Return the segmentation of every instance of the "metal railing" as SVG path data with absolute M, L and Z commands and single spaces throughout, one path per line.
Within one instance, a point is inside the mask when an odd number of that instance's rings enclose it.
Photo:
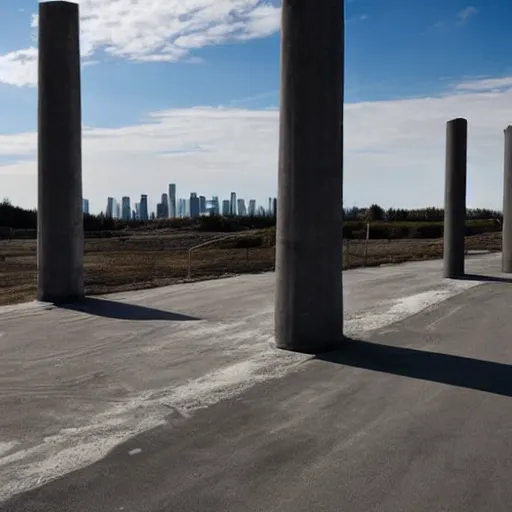
M 237 232 L 236 234 L 232 234 L 212 239 L 197 245 L 193 246 L 188 249 L 187 277 L 187 278 L 191 279 L 192 269 L 192 252 L 195 250 L 217 243 L 217 242 L 233 238 L 241 236 Z M 249 249 L 247 247 L 247 251 L 246 255 L 247 259 L 249 258 L 248 253 Z

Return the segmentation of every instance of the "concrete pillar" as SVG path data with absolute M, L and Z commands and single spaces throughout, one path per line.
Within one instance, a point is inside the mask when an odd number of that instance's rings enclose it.
M 508 126 L 504 131 L 505 137 L 504 162 L 504 179 L 503 202 L 502 246 L 502 271 L 506 273 L 512 273 L 512 126 Z
M 39 67 L 38 90 L 38 268 L 37 299 L 56 303 L 69 302 L 84 296 L 84 282 L 83 259 L 84 245 L 82 199 L 81 153 L 81 93 L 79 41 L 79 8 L 77 4 L 63 1 L 56 1 L 39 4 Z
M 310 353 L 321 352 L 339 347 L 343 336 L 342 286 L 342 147 L 344 44 L 344 2 L 340 0 L 282 0 L 281 87 L 276 259 L 275 333 L 276 345 L 280 348 Z
M 465 229 L 466 207 L 467 159 L 467 119 L 459 118 L 447 122 L 446 144 L 445 204 L 444 215 L 444 277 L 451 278 L 463 277 L 465 273 Z

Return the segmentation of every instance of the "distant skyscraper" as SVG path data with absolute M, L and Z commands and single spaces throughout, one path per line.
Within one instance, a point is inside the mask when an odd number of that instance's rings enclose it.
M 140 220 L 140 203 L 136 203 L 134 204 L 135 218 L 138 220 Z
M 232 192 L 230 198 L 230 215 L 235 215 L 237 214 L 237 210 L 236 193 L 234 192 Z
M 168 218 L 168 209 L 167 205 L 161 202 L 157 204 L 156 213 L 156 218 L 160 219 L 167 218 Z
M 114 198 L 110 197 L 108 197 L 107 200 L 107 205 L 105 213 L 105 217 L 112 218 L 113 218 L 114 212 Z
M 191 193 L 190 196 L 189 216 L 192 218 L 198 217 L 200 213 L 200 202 L 199 198 L 196 193 Z
M 237 200 L 237 207 L 238 215 L 241 216 L 245 216 L 246 214 L 246 209 L 245 200 L 240 198 L 240 199 Z
M 186 200 L 182 198 L 179 198 L 178 202 L 177 211 L 177 217 L 182 218 L 186 216 Z
M 206 204 L 206 200 L 205 196 L 199 196 L 199 211 L 200 215 L 204 215 L 207 211 Z
M 228 200 L 223 200 L 222 203 L 222 215 L 226 216 L 230 214 L 230 201 Z
M 122 219 L 125 220 L 130 220 L 131 216 L 131 211 L 130 198 L 126 196 L 125 196 L 123 197 L 122 198 Z
M 117 219 L 121 218 L 121 207 L 120 203 L 116 200 L 115 201 L 115 218 Z
M 83 199 L 82 202 L 83 214 L 88 215 L 89 213 L 89 200 L 87 199 Z
M 174 184 L 169 184 L 169 218 L 173 218 L 177 217 L 176 202 L 176 185 Z
M 219 215 L 220 213 L 219 199 L 218 196 L 213 196 L 210 202 L 210 213 L 213 215 Z
M 268 199 L 268 207 L 267 214 L 270 216 L 272 216 L 272 199 L 270 196 Z
M 249 216 L 255 216 L 256 214 L 256 200 L 252 199 L 250 200 L 249 201 L 249 205 L 248 212 Z
M 277 198 L 274 197 L 273 200 L 272 211 L 272 215 L 275 217 L 277 214 Z
M 147 195 L 143 194 L 141 195 L 140 206 L 140 219 L 143 220 L 147 220 L 149 219 L 148 210 L 148 202 Z
M 163 206 L 163 212 L 164 214 L 162 218 L 165 217 L 169 217 L 169 204 L 168 197 L 167 193 L 163 193 L 161 197 L 161 202 Z M 158 216 L 158 211 L 157 213 L 157 218 Z

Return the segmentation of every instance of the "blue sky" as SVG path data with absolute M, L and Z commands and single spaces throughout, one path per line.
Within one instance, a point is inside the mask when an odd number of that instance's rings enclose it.
M 277 120 L 279 77 L 279 1 L 244 0 L 243 23 L 234 30 L 228 15 L 236 0 L 160 0 L 144 11 L 144 1 L 84 0 L 80 2 L 82 18 L 83 80 L 83 121 L 90 131 L 84 134 L 84 194 L 90 196 L 94 211 L 104 208 L 107 195 L 150 193 L 154 203 L 169 181 L 176 181 L 183 197 L 191 191 L 226 196 L 232 188 L 248 199 L 252 193 L 261 202 L 276 192 Z M 489 204 L 498 193 L 501 132 L 507 123 L 508 77 L 512 76 L 509 22 L 512 16 L 512 3 L 508 0 L 478 1 L 438 0 L 414 2 L 403 0 L 347 0 L 346 5 L 346 60 L 347 146 L 345 179 L 347 202 L 375 202 L 399 206 L 405 194 L 378 186 L 372 193 L 361 180 L 380 180 L 384 174 L 402 181 L 421 165 L 423 150 L 443 134 L 446 115 L 461 115 L 478 107 L 479 124 L 496 133 L 496 156 L 478 154 L 482 161 L 496 160 L 492 183 L 480 197 L 470 191 L 470 199 L 476 204 Z M 31 26 L 38 5 L 36 0 L 2 0 L 0 7 L 0 137 L 0 185 L 14 201 L 26 205 L 35 204 L 34 130 L 36 126 L 35 49 L 36 26 Z M 375 161 L 376 147 L 360 146 L 370 111 L 381 116 L 390 108 L 403 131 L 405 121 L 415 126 L 432 113 L 432 100 L 439 114 L 437 133 L 431 132 L 427 142 L 418 129 L 417 165 L 402 161 Z M 437 184 L 406 195 L 417 204 L 434 204 L 442 200 L 442 144 L 436 150 L 436 161 L 429 164 Z M 181 26 L 171 14 L 176 7 L 190 14 L 199 6 L 205 14 L 191 27 Z M 267 151 L 256 148 L 257 160 L 244 157 L 250 142 L 233 137 L 247 137 L 256 128 Z M 474 164 L 472 185 L 485 181 L 484 170 Z M 503 79 L 491 94 L 500 94 L 499 98 L 489 97 L 488 79 Z M 482 99 L 493 102 L 487 110 L 497 114 L 491 129 Z M 216 125 L 228 122 L 230 136 L 216 133 Z M 482 134 L 479 144 L 489 150 L 490 131 Z M 112 140 L 121 141 L 115 154 L 104 149 Z M 19 50 L 27 50 L 25 67 L 20 68 Z M 152 47 L 147 35 L 158 33 L 158 44 Z M 393 153 L 401 154 L 397 137 L 393 137 Z M 119 190 L 119 179 L 126 181 L 126 190 Z M 124 7 L 123 16 L 114 9 Z M 104 148 L 96 141 L 104 137 Z M 385 128 L 390 120 L 380 119 Z M 407 178 L 404 186 L 414 185 Z M 205 131 L 198 134 L 196 124 Z M 134 155 L 139 143 L 142 149 Z

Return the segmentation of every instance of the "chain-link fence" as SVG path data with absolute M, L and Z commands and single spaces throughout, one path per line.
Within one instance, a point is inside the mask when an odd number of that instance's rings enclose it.
M 275 269 L 275 247 L 236 247 L 243 244 L 239 235 L 222 236 L 220 241 L 218 234 L 184 232 L 165 235 L 131 236 L 95 239 L 85 239 L 85 276 L 87 293 L 104 293 L 165 285 L 190 280 L 221 277 L 238 274 L 271 271 Z M 343 269 L 442 258 L 443 240 L 406 239 L 392 240 L 363 240 L 345 239 L 343 245 Z M 0 239 L 0 304 L 33 299 L 35 295 L 36 279 L 36 239 Z M 466 237 L 466 251 L 500 251 L 502 238 L 498 232 Z M 235 242 L 228 240 L 232 236 L 239 237 Z

